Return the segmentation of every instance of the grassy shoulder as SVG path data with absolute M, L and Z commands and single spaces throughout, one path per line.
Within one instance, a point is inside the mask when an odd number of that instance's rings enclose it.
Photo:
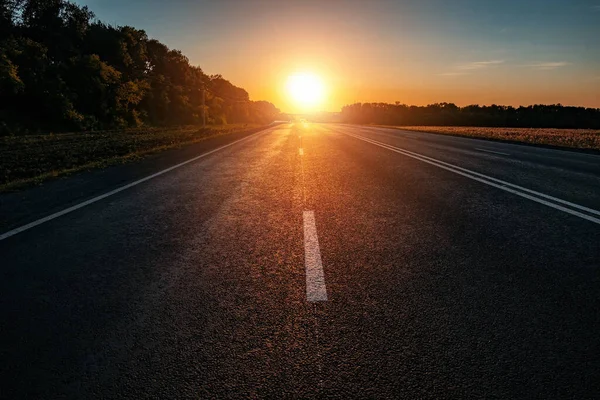
M 467 137 L 480 138 L 511 142 L 517 142 L 540 145 L 561 147 L 579 149 L 600 150 L 600 130 L 582 129 L 560 129 L 538 128 L 518 128 L 472 127 L 434 126 L 386 126 L 399 129 Z
M 13 191 L 54 178 L 82 171 L 135 161 L 151 154 L 208 139 L 214 137 L 259 128 L 261 125 L 249 124 L 233 124 L 220 126 L 210 126 L 204 129 L 193 126 L 172 128 L 142 128 L 123 130 L 93 132 L 0 137 L 0 192 Z

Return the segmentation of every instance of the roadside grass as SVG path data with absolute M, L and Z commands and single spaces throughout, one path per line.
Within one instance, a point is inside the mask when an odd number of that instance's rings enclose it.
M 170 128 L 138 128 L 134 129 L 77 133 L 13 136 L 0 137 L 0 193 L 18 190 L 31 185 L 39 184 L 44 181 L 82 171 L 135 161 L 157 152 L 197 142 L 218 136 L 259 128 L 259 124 L 233 124 L 220 126 L 210 126 L 204 129 L 193 126 Z
M 600 150 L 600 130 L 582 129 L 561 129 L 539 128 L 518 128 L 484 127 L 464 127 L 442 126 L 385 126 L 404 130 L 417 131 L 458 136 L 489 139 L 503 141 L 516 142 L 579 149 Z

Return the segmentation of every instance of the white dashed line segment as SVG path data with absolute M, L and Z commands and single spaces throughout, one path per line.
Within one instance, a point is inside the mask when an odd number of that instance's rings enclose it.
M 303 211 L 304 231 L 305 262 L 306 276 L 306 294 L 308 302 L 318 302 L 327 301 L 327 294 L 321 257 L 316 228 L 314 211 Z

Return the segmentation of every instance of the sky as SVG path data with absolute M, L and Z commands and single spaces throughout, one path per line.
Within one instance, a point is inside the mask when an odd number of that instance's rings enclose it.
M 397 102 L 419 105 L 441 102 L 452 102 L 460 106 L 472 104 L 501 104 L 505 105 L 556 104 L 600 107 L 600 0 L 417 0 L 280 0 L 76 0 L 78 4 L 87 5 L 101 21 L 114 25 L 129 25 L 146 31 L 149 36 L 181 51 L 207 74 L 219 74 L 249 92 L 251 99 L 271 101 L 284 112 L 321 111 L 339 111 L 343 105 L 359 102 Z M 285 89 L 289 76 L 303 73 L 316 75 L 323 84 L 324 100 L 308 111 L 293 101 Z

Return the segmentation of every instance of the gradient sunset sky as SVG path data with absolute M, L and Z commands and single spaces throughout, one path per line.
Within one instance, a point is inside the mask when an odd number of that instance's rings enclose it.
M 221 74 L 233 83 L 246 89 L 253 100 L 268 100 L 286 112 L 299 112 L 285 90 L 286 79 L 291 75 L 301 72 L 317 74 L 325 85 L 326 99 L 320 107 L 324 111 L 338 111 L 343 105 L 356 102 L 396 102 L 420 105 L 437 102 L 453 102 L 459 105 L 482 104 L 526 105 L 536 103 L 574 105 L 600 107 L 600 0 L 513 0 L 495 1 L 473 0 L 377 0 L 349 1 L 281 0 L 77 0 L 79 4 L 87 5 L 101 21 L 115 25 L 130 25 L 146 31 L 149 36 L 181 51 L 208 74 Z

